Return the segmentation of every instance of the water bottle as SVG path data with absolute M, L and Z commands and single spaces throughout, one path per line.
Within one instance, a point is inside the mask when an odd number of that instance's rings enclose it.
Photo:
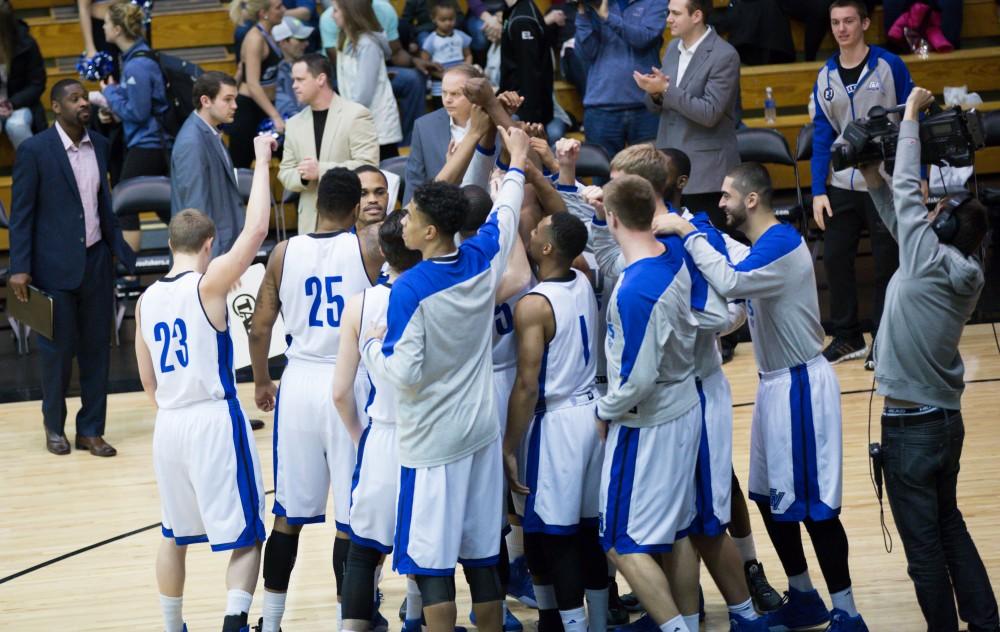
M 767 87 L 765 92 L 764 109 L 765 120 L 768 125 L 775 125 L 777 117 L 776 104 L 773 95 L 772 87 Z

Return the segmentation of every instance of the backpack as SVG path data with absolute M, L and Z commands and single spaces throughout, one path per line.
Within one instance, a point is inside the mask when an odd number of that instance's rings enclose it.
M 143 50 L 135 53 L 134 57 L 144 57 L 152 59 L 157 62 L 163 78 L 168 107 L 166 111 L 157 117 L 166 133 L 175 137 L 186 119 L 194 111 L 193 98 L 193 87 L 195 82 L 204 72 L 198 65 L 175 56 L 154 51 Z

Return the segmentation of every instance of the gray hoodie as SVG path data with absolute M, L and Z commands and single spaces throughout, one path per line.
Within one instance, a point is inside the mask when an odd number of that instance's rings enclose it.
M 959 409 L 964 385 L 964 367 L 958 348 L 963 329 L 977 302 L 985 280 L 981 264 L 976 258 L 964 256 L 957 248 L 940 243 L 926 218 L 927 212 L 920 190 L 920 145 L 918 124 L 913 121 L 902 121 L 892 186 L 884 185 L 870 192 L 881 218 L 899 244 L 899 267 L 891 279 L 887 289 L 883 314 L 875 345 L 876 374 L 879 394 L 901 400 L 949 409 Z

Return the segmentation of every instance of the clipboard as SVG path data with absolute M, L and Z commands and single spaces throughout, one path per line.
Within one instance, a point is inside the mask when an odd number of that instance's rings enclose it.
M 32 285 L 28 285 L 28 301 L 24 303 L 20 302 L 15 296 L 11 285 L 6 285 L 6 310 L 8 315 L 26 325 L 49 340 L 53 340 L 53 318 L 54 300 L 52 296 Z

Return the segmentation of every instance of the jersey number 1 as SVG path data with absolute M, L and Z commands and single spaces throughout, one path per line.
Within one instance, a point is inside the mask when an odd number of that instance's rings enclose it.
M 155 324 L 154 329 L 154 337 L 156 342 L 162 342 L 163 344 L 160 356 L 160 367 L 161 373 L 168 373 L 175 369 L 174 365 L 168 362 L 171 340 L 176 338 L 178 347 L 175 351 L 175 355 L 182 368 L 187 366 L 189 361 L 189 355 L 186 337 L 186 325 L 183 319 L 174 319 L 173 327 L 162 321 Z
M 322 283 L 320 278 L 313 276 L 305 279 L 305 290 L 306 296 L 312 296 L 313 300 L 309 315 L 309 327 L 322 327 L 325 323 L 318 318 L 320 308 L 323 301 L 323 289 L 325 288 L 326 304 L 330 306 L 325 309 L 325 320 L 327 325 L 331 327 L 339 327 L 345 303 L 342 296 L 334 293 L 334 284 L 342 282 L 342 276 L 325 276 Z

